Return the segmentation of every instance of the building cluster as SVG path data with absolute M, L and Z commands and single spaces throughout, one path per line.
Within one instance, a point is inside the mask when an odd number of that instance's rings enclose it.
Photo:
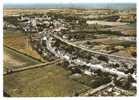
M 9 23 L 4 23 L 4 27 L 9 28 L 7 27 L 13 28 L 20 27 L 22 31 L 23 31 L 28 34 L 29 37 L 31 42 L 32 47 L 46 59 L 52 60 L 58 58 L 60 58 L 69 63 L 67 67 L 75 66 L 79 66 L 79 70 L 84 72 L 85 74 L 87 70 L 88 72 L 92 73 L 91 74 L 97 71 L 100 73 L 106 73 L 110 74 L 119 78 L 119 77 L 128 79 L 130 77 L 133 79 L 128 80 L 129 85 L 131 85 L 136 82 L 136 59 L 134 58 L 129 59 L 119 56 L 115 55 L 111 55 L 110 52 L 115 52 L 124 48 L 123 46 L 115 48 L 117 47 L 110 48 L 110 46 L 102 44 L 101 43 L 101 46 L 99 42 L 90 42 L 91 39 L 95 40 L 96 38 L 95 34 L 99 34 L 95 31 L 95 33 L 93 34 L 88 32 L 84 32 L 73 30 L 72 29 L 73 26 L 76 25 L 80 27 L 80 19 L 73 20 L 71 19 L 71 22 L 67 22 L 70 20 L 68 17 L 68 20 L 63 18 L 63 19 L 53 15 L 49 15 L 45 14 L 47 15 L 24 15 L 18 16 L 17 21 L 18 22 L 14 25 L 8 24 Z M 19 26 L 15 26 L 18 23 Z M 87 42 L 82 42 L 85 41 Z

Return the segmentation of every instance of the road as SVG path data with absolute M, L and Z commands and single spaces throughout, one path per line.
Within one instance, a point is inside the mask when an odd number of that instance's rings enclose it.
M 131 58 L 123 57 L 115 55 L 103 53 L 95 51 L 90 50 L 80 46 L 78 46 L 66 40 L 65 40 L 58 36 L 54 34 L 49 34 L 51 35 L 63 42 L 74 47 L 81 49 L 85 51 L 90 52 L 95 54 L 107 56 L 107 57 L 111 58 L 114 57 L 112 58 L 123 59 L 129 61 L 129 60 L 135 62 L 136 64 L 136 59 L 135 58 Z

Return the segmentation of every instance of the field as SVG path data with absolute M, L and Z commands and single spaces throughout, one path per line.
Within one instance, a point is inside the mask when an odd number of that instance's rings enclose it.
M 6 71 L 6 69 L 10 68 L 14 68 L 27 66 L 32 65 L 39 63 L 41 63 L 28 57 L 24 55 L 17 52 L 15 52 L 15 51 L 5 47 L 4 50 L 4 71 Z
M 42 57 L 34 50 L 32 48 L 28 42 L 27 37 L 25 34 L 25 33 L 18 31 L 13 31 L 15 32 L 9 31 L 4 31 L 4 45 L 11 47 L 15 49 L 19 50 L 19 51 L 31 56 L 39 60 L 44 61 Z
M 91 88 L 87 86 L 73 80 L 67 77 L 71 74 L 70 71 L 68 71 L 57 65 L 50 65 L 42 68 L 38 68 L 30 70 L 28 70 L 11 74 L 4 77 L 4 90 L 9 94 L 12 96 L 73 96 L 77 93 L 79 94 L 88 90 Z
M 86 91 L 92 87 L 90 87 L 88 86 L 70 78 L 71 72 L 66 70 L 63 68 L 57 65 L 50 65 L 43 68 L 38 68 L 30 70 L 23 71 L 10 74 L 4 76 L 4 90 L 8 95 L 13 96 L 73 96 L 77 94 L 79 94 Z M 12 68 L 16 69 L 15 68 L 23 67 L 36 64 L 39 63 L 38 61 L 27 56 L 23 54 L 21 54 L 24 53 L 35 58 L 40 59 L 41 59 L 37 52 L 32 49 L 31 46 L 27 46 L 27 42 L 26 40 L 27 38 L 24 33 L 23 33 L 19 31 L 15 31 L 13 34 L 12 31 L 7 31 L 5 32 L 4 33 L 4 45 L 8 46 L 9 48 L 6 47 L 4 47 L 4 71 L 8 71 L 6 70 Z M 10 48 L 14 48 L 14 49 L 19 51 L 20 53 L 10 49 Z
M 4 71 L 3 76 L 3 86 L 4 96 L 19 97 L 48 97 L 85 96 L 132 96 L 136 94 L 136 86 L 131 86 L 136 84 L 136 26 L 136 13 L 134 12 L 130 14 L 132 11 L 124 11 L 109 9 L 92 9 L 68 8 L 50 9 L 33 7 L 35 8 L 4 8 L 4 12 L 3 39 L 3 48 L 4 53 L 3 54 L 4 58 L 3 63 L 4 63 L 3 67 Z M 122 16 L 129 17 L 126 21 Z M 95 90 L 99 90 L 94 93 L 91 92 Z M 122 15 L 125 13 L 130 15 Z M 106 86 L 104 89 L 100 87 Z M 127 92 L 129 88 L 129 93 Z M 27 35 L 30 34 L 30 37 Z M 106 85 L 110 83 L 110 85 Z

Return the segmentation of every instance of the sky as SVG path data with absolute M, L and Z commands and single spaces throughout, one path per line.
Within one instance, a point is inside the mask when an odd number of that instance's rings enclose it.
M 79 7 L 84 8 L 104 8 L 123 9 L 132 8 L 136 7 L 136 5 L 124 5 L 118 4 L 121 3 L 125 4 L 129 3 L 133 3 L 135 4 L 136 2 L 136 0 L 4 0 L 4 7 L 7 8 L 33 8 L 33 7 L 38 8 L 47 8 L 45 7 L 50 8 L 56 8 L 54 7 L 58 8 L 69 7 L 73 7 L 77 8 L 75 7 L 81 8 Z M 117 5 L 114 4 L 113 6 L 111 3 L 118 3 Z M 49 5 L 51 4 L 58 4 L 56 5 Z M 47 3 L 47 7 L 46 5 Z M 40 4 L 42 5 L 39 5 Z
M 137 0 L 3 0 L 4 4 L 21 4 L 26 3 L 30 4 L 35 3 L 112 3 L 110 2 L 117 3 L 136 3 Z

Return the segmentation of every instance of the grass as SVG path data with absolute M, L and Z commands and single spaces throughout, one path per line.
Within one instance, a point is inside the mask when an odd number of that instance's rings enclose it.
M 111 81 L 109 77 L 98 76 L 94 76 L 92 75 L 91 77 L 87 75 L 81 74 L 83 75 L 79 78 L 73 78 L 73 80 L 74 80 L 81 83 L 86 85 L 92 88 L 96 88 L 101 85 L 104 84 L 105 84 Z
M 10 95 L 11 96 L 73 96 L 77 93 L 81 93 L 86 91 L 91 87 L 89 87 L 71 79 L 68 77 L 71 73 L 63 68 L 56 65 L 50 65 L 43 68 L 40 68 L 19 72 L 4 76 L 4 91 Z M 26 40 L 27 37 L 26 37 L 24 33 L 17 31 L 14 32 L 10 31 L 4 31 L 4 45 L 6 45 L 16 49 L 27 54 L 37 58 L 37 59 L 40 58 L 41 59 L 40 55 L 39 55 L 31 48 L 26 46 L 27 41 Z M 24 66 L 28 66 L 30 64 L 36 64 L 31 59 L 27 57 L 5 48 L 4 49 L 4 58 L 4 70 L 7 66 L 10 67 L 11 65 L 12 64 L 5 60 L 8 59 L 6 55 L 10 56 L 12 61 L 11 61 L 15 66 L 13 67 L 21 67 L 24 65 L 19 66 L 18 64 L 16 65 L 15 63 L 19 62 L 20 65 L 22 62 L 25 63 Z
M 29 38 L 25 35 L 26 34 L 20 31 L 16 31 L 16 29 L 13 33 L 13 31 L 4 31 L 4 45 L 6 45 L 10 47 L 12 47 L 24 53 L 33 57 L 42 61 L 44 61 L 42 57 L 34 50 L 32 48 L 27 40 Z
M 30 70 L 28 70 L 4 76 L 4 89 L 9 95 L 14 96 L 74 96 L 76 92 L 77 93 L 81 93 L 86 91 L 91 88 L 87 86 L 80 83 L 69 78 L 68 77 L 71 73 L 63 68 L 58 66 L 59 65 L 50 65 L 42 68 L 38 68 Z
M 4 46 L 4 70 L 6 70 L 6 69 L 11 67 L 14 68 L 27 66 L 32 65 L 39 63 L 41 63 L 31 58 L 29 58 L 29 57 L 22 54 L 16 52 L 8 48 L 5 48 Z

